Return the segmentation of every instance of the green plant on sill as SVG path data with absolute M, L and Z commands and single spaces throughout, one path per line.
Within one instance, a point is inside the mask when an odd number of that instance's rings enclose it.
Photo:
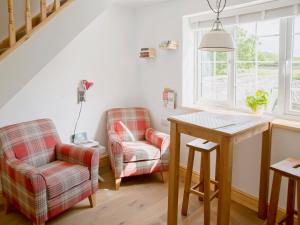
M 268 93 L 266 91 L 262 90 L 257 90 L 254 96 L 247 96 L 246 99 L 246 103 L 248 107 L 252 109 L 253 112 L 256 112 L 258 104 L 259 105 L 261 105 L 266 106 L 268 102 Z

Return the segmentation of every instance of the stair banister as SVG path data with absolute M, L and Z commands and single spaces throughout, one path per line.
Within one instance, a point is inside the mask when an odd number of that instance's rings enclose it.
M 26 24 L 26 34 L 29 34 L 31 32 L 32 28 L 32 22 L 31 7 L 30 0 L 26 0 L 25 18 Z
M 16 42 L 16 32 L 14 16 L 14 5 L 13 0 L 7 0 L 8 8 L 8 19 L 9 25 L 8 23 L 9 35 L 9 46 L 12 47 Z

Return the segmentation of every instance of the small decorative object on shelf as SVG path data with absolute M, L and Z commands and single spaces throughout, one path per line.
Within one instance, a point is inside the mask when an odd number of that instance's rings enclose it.
M 178 44 L 177 41 L 171 40 L 167 40 L 169 41 L 162 42 L 159 46 L 161 49 L 174 50 L 176 50 L 178 48 Z
M 155 58 L 156 54 L 156 49 L 154 48 L 141 48 L 141 49 L 139 57 L 142 58 Z
M 164 107 L 168 108 L 169 109 L 175 109 L 176 103 L 175 105 L 176 101 L 176 95 L 175 91 L 168 88 L 164 88 L 163 94 L 162 97 Z
M 261 115 L 263 114 L 266 107 L 268 103 L 268 94 L 266 91 L 262 90 L 257 90 L 254 96 L 247 96 L 246 99 L 246 103 L 249 108 L 251 108 L 252 112 L 256 114 Z

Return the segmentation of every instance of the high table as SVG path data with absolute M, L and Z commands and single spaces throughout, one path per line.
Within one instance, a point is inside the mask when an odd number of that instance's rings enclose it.
M 181 133 L 218 143 L 220 146 L 220 163 L 219 167 L 220 171 L 219 186 L 217 225 L 228 225 L 230 221 L 230 212 L 232 173 L 233 149 L 233 145 L 258 134 L 263 134 L 262 144 L 260 178 L 259 197 L 258 216 L 263 219 L 267 217 L 267 212 L 269 181 L 269 174 L 271 147 L 271 124 L 272 118 L 268 116 L 258 116 L 246 114 L 227 112 L 199 112 L 189 114 L 170 117 L 171 128 L 170 132 L 171 136 L 170 154 L 169 175 L 168 204 L 168 225 L 177 225 L 178 207 L 179 166 L 180 158 L 180 135 Z

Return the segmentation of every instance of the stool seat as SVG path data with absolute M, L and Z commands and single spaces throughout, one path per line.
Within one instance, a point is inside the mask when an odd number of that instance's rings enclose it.
M 267 219 L 267 225 L 273 225 L 277 224 L 276 220 L 278 208 L 278 204 L 282 177 L 288 178 L 288 189 L 287 198 L 286 217 L 282 219 L 278 224 L 294 225 L 294 214 L 296 213 L 295 206 L 295 201 L 296 195 L 297 197 L 297 205 L 298 215 L 300 215 L 300 158 L 288 158 L 281 161 L 271 166 L 270 169 L 274 171 L 273 181 L 270 201 L 268 214 Z M 300 225 L 300 220 L 298 220 L 298 225 Z M 296 194 L 297 189 L 297 195 Z
M 188 143 L 187 142 L 187 147 L 192 148 L 193 148 L 198 151 L 202 152 L 206 151 L 210 152 L 214 150 L 218 147 L 218 144 L 217 144 L 213 142 L 207 141 L 203 139 L 197 138 L 199 139 L 196 139 Z
M 299 180 L 300 180 L 300 159 L 296 158 L 288 158 L 286 159 L 281 161 L 271 166 L 271 169 L 280 173 L 284 176 L 291 177 L 294 179 Z

